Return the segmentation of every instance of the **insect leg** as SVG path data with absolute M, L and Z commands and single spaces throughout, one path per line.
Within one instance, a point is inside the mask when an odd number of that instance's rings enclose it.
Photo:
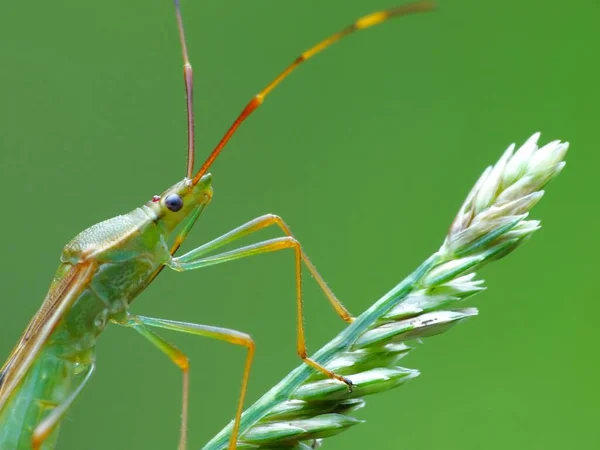
M 57 425 L 71 406 L 73 402 L 78 396 L 91 377 L 95 369 L 95 364 L 91 363 L 88 367 L 81 381 L 74 391 L 68 396 L 66 400 L 56 407 L 35 429 L 32 438 L 32 450 L 39 450 L 44 442 L 52 433 Z
M 186 446 L 188 397 L 189 391 L 189 360 L 185 354 L 148 328 L 160 328 L 195 335 L 207 337 L 246 347 L 248 351 L 246 358 L 242 382 L 241 391 L 238 402 L 235 419 L 228 450 L 235 450 L 242 411 L 255 349 L 254 341 L 248 334 L 225 328 L 139 316 L 130 316 L 127 321 L 119 324 L 133 328 L 141 334 L 170 358 L 183 371 L 183 396 L 181 434 L 179 450 L 184 450 Z
M 185 450 L 187 445 L 187 424 L 189 389 L 189 361 L 187 356 L 176 347 L 166 341 L 161 337 L 145 327 L 137 317 L 132 317 L 126 322 L 121 324 L 133 328 L 148 340 L 156 347 L 164 353 L 177 367 L 181 369 L 183 378 L 182 410 L 181 417 L 181 425 L 179 445 L 178 450 Z
M 304 362 L 316 370 L 331 378 L 336 379 L 347 384 L 351 391 L 353 385 L 350 380 L 342 376 L 335 374 L 307 356 L 303 319 L 302 280 L 302 263 L 301 248 L 299 242 L 291 236 L 271 239 L 217 255 L 199 259 L 194 259 L 194 250 L 183 256 L 176 258 L 172 258 L 168 265 L 171 268 L 177 271 L 186 271 L 218 264 L 238 259 L 249 256 L 277 251 L 289 248 L 294 249 L 295 255 L 296 295 L 297 323 L 297 353 Z M 205 254 L 206 247 L 199 252 Z
M 295 238 L 289 227 L 281 217 L 273 214 L 266 214 L 252 220 L 217 238 L 177 258 L 181 262 L 187 262 L 196 259 L 200 256 L 210 252 L 243 237 L 273 225 L 277 226 L 289 237 L 295 240 Z M 300 245 L 300 254 L 302 260 L 326 296 L 336 312 L 344 321 L 351 323 L 354 319 L 329 287 Z

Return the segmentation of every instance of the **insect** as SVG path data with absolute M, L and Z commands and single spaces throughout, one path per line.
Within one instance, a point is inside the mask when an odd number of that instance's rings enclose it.
M 373 13 L 363 17 L 304 52 L 249 102 L 199 169 L 194 173 L 193 71 L 189 60 L 179 0 L 174 0 L 177 23 L 182 50 L 187 113 L 188 145 L 186 177 L 135 210 L 94 225 L 76 236 L 63 250 L 60 263 L 44 302 L 25 330 L 0 372 L 0 449 L 54 449 L 60 423 L 95 371 L 95 342 L 109 322 L 134 329 L 165 354 L 181 369 L 183 381 L 179 450 L 185 449 L 188 421 L 189 363 L 186 355 L 155 333 L 154 329 L 165 329 L 217 339 L 245 347 L 247 351 L 233 429 L 229 443 L 229 450 L 236 448 L 239 425 L 256 345 L 248 334 L 223 328 L 134 315 L 128 311 L 131 302 L 166 268 L 178 271 L 189 271 L 254 255 L 291 248 L 295 256 L 297 323 L 297 353 L 306 364 L 352 388 L 350 381 L 324 368 L 307 356 L 302 317 L 302 270 L 304 265 L 315 279 L 338 315 L 348 323 L 354 319 L 328 287 L 295 238 L 289 227 L 280 217 L 270 214 L 256 218 L 211 241 L 180 256 L 175 255 L 214 194 L 208 170 L 238 128 L 264 101 L 271 91 L 299 65 L 352 32 L 377 25 L 390 18 L 434 9 L 432 4 L 421 2 Z M 243 237 L 270 226 L 279 226 L 284 236 L 220 253 L 218 249 Z

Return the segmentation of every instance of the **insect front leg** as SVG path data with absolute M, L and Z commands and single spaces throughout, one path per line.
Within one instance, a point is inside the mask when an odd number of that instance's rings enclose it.
M 168 266 L 177 271 L 186 271 L 218 264 L 254 255 L 288 249 L 293 249 L 295 254 L 296 299 L 297 321 L 297 353 L 304 362 L 316 370 L 331 378 L 344 382 L 351 390 L 353 385 L 349 379 L 330 371 L 315 361 L 308 357 L 306 345 L 303 318 L 302 273 L 303 251 L 298 241 L 291 235 L 279 238 L 271 239 L 216 255 L 202 258 L 201 256 L 215 249 L 267 226 L 272 222 L 276 223 L 272 218 L 278 216 L 264 216 L 237 228 L 222 236 L 177 258 L 172 258 Z M 347 315 L 349 321 L 353 320 L 349 314 L 338 301 L 339 305 Z M 308 268 L 315 267 L 309 262 Z
M 179 450 L 185 450 L 187 445 L 187 419 L 189 399 L 189 358 L 177 348 L 152 331 L 150 328 L 160 328 L 194 335 L 207 337 L 246 347 L 248 351 L 245 362 L 241 391 L 239 398 L 231 437 L 228 450 L 236 450 L 239 428 L 250 372 L 255 350 L 255 343 L 248 334 L 225 328 L 139 316 L 129 316 L 125 322 L 116 322 L 121 325 L 133 328 L 169 357 L 182 371 L 183 377 L 182 417 Z
M 44 443 L 55 429 L 71 406 L 73 402 L 78 396 L 91 377 L 95 369 L 95 364 L 91 363 L 83 374 L 83 378 L 79 383 L 73 392 L 71 392 L 65 400 L 60 404 L 36 427 L 32 436 L 32 450 L 39 450 Z
M 297 241 L 290 228 L 284 220 L 279 216 L 272 214 L 265 214 L 246 223 L 223 235 L 177 258 L 181 262 L 188 262 L 241 238 L 250 234 L 269 227 L 275 225 L 281 229 L 285 235 Z M 316 281 L 319 286 L 326 296 L 336 312 L 344 321 L 351 323 L 354 319 L 329 287 L 300 245 L 298 245 L 300 254 L 302 261 Z

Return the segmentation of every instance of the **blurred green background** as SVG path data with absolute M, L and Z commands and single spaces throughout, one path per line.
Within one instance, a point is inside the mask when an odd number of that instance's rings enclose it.
M 572 143 L 567 166 L 532 216 L 543 220 L 544 228 L 512 256 L 481 271 L 489 290 L 474 300 L 482 314 L 440 337 L 430 339 L 402 362 L 423 372 L 420 378 L 399 390 L 372 398 L 358 416 L 368 422 L 325 443 L 327 449 L 530 449 L 599 448 L 599 390 L 597 266 L 599 212 L 597 204 L 599 150 L 600 8 L 599 1 L 441 1 L 437 13 L 407 17 L 356 35 L 306 64 L 283 85 L 242 129 L 213 168 L 215 197 L 185 246 L 198 245 L 268 211 L 284 217 L 335 292 L 355 314 L 365 309 L 439 247 L 449 224 L 474 180 L 513 140 L 521 144 L 533 131 L 542 131 L 542 143 L 558 138 Z M 4 2 L 0 16 L 0 189 L 2 193 L 0 355 L 7 355 L 43 299 L 62 248 L 76 233 L 103 219 L 129 211 L 184 176 L 186 139 L 180 53 L 171 0 L 91 1 L 57 0 L 50 2 Z M 361 15 L 394 4 L 393 0 L 219 1 L 182 1 L 195 76 L 198 159 L 203 159 L 247 101 L 302 50 Z M 133 304 L 135 313 L 231 327 L 253 334 L 258 346 L 247 404 L 256 399 L 298 363 L 295 353 L 293 257 L 285 251 L 185 274 L 165 273 Z M 169 449 L 177 446 L 181 380 L 177 370 L 133 331 L 110 326 L 98 344 L 98 371 L 62 427 L 58 449 Z M 198 449 L 233 416 L 245 351 L 201 338 L 169 335 L 192 359 L 190 449 Z M 309 278 L 305 283 L 308 344 L 313 351 L 344 327 Z

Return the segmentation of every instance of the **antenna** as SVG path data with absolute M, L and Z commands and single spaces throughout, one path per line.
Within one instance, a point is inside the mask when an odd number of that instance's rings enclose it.
M 435 4 L 431 2 L 417 2 L 369 14 L 357 20 L 352 24 L 325 39 L 301 54 L 270 83 L 261 91 L 253 97 L 233 123 L 193 178 L 194 186 L 207 171 L 242 123 L 263 103 L 268 94 L 286 78 L 301 64 L 327 48 L 344 37 L 356 31 L 372 27 L 388 20 L 388 19 L 414 13 L 429 12 L 435 10 Z M 190 121 L 191 87 L 191 66 L 186 62 L 190 74 L 189 79 L 186 71 L 186 92 L 188 92 L 188 121 Z M 185 43 L 182 36 L 182 44 L 184 48 L 184 60 L 188 61 L 185 51 Z M 194 126 L 188 123 L 188 130 Z M 183 30 L 180 24 L 180 30 L 183 37 Z M 181 19 L 179 14 L 178 19 L 181 24 Z M 189 157 L 188 159 L 188 172 L 189 170 Z M 174 1 L 178 4 L 178 0 Z
M 185 89 L 186 95 L 187 119 L 188 143 L 187 168 L 187 177 L 191 179 L 193 174 L 195 151 L 194 117 L 193 112 L 193 70 L 189 60 L 180 5 L 180 0 L 174 0 L 175 7 L 183 60 Z

